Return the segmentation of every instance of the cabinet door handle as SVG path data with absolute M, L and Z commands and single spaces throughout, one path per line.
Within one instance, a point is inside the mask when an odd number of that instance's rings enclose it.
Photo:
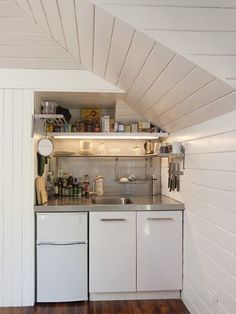
M 105 222 L 118 221 L 126 221 L 126 219 L 122 218 L 103 218 L 99 220 Z
M 167 217 L 162 217 L 156 218 L 152 217 L 154 218 L 151 217 L 146 219 L 151 221 L 160 220 L 165 220 L 165 221 L 169 220 L 173 220 L 173 218 Z
M 76 245 L 87 244 L 87 242 L 85 241 L 78 241 L 76 242 L 37 242 L 36 244 L 39 246 L 69 246 Z

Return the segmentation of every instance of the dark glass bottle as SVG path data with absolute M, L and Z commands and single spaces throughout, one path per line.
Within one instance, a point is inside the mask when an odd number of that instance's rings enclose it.
M 59 177 L 58 180 L 58 194 L 61 198 L 62 194 L 62 184 L 63 186 L 62 178 Z
M 59 180 L 55 179 L 54 184 L 54 197 L 58 197 L 59 193 L 59 188 L 58 181 Z
M 77 178 L 74 179 L 73 190 L 73 198 L 77 198 L 78 192 L 78 185 Z

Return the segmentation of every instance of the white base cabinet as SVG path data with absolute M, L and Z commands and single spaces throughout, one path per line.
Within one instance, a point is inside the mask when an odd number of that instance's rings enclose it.
M 138 212 L 137 215 L 137 291 L 161 291 L 178 290 L 182 289 L 182 212 L 178 211 L 154 211 L 152 212 Z
M 89 221 L 90 238 L 89 241 L 89 286 L 90 293 L 95 292 L 130 292 L 136 290 L 136 212 L 90 212 Z
M 178 293 L 182 288 L 182 211 L 145 211 L 141 212 L 90 212 L 89 216 L 90 218 L 89 228 L 90 232 L 89 247 L 89 287 L 90 297 L 96 300 L 103 299 L 109 299 L 109 293 L 112 299 L 119 299 L 125 292 L 129 295 L 136 293 L 137 297 L 144 298 L 148 293 L 161 293 L 166 292 L 168 298 L 168 293 Z

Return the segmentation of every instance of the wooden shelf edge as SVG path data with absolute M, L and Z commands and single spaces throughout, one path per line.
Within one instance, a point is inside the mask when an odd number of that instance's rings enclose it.
M 168 133 L 161 133 L 163 132 L 157 133 L 148 133 L 142 132 L 134 133 L 130 132 L 125 133 L 121 132 L 50 132 L 46 134 L 48 135 L 47 136 L 66 139 L 66 138 L 73 139 L 81 138 L 82 139 L 90 138 L 94 139 L 98 138 L 99 140 L 102 136 L 102 138 L 107 139 L 111 138 L 114 139 L 124 139 L 128 138 L 129 139 L 131 138 L 136 139 L 134 138 L 141 139 L 157 139 L 161 137 L 168 137 Z

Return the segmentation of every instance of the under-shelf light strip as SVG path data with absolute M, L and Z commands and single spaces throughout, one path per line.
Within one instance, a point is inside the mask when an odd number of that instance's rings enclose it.
M 152 139 L 157 139 L 160 137 L 156 136 L 138 136 L 140 137 L 129 135 L 131 136 L 123 136 L 111 135 L 107 136 L 103 135 L 96 136 L 88 135 L 81 135 L 69 136 L 61 135 L 57 135 L 53 137 L 56 139 L 77 139 L 112 139 L 127 140 L 131 140 Z
M 56 139 L 157 139 L 160 137 L 158 136 L 152 136 L 148 135 L 148 136 L 143 135 L 137 136 L 127 135 L 129 136 L 123 136 L 122 133 L 119 137 L 119 135 L 110 135 L 106 136 L 100 135 L 73 135 L 75 136 L 71 135 L 67 136 L 68 135 L 57 135 L 53 137 Z

